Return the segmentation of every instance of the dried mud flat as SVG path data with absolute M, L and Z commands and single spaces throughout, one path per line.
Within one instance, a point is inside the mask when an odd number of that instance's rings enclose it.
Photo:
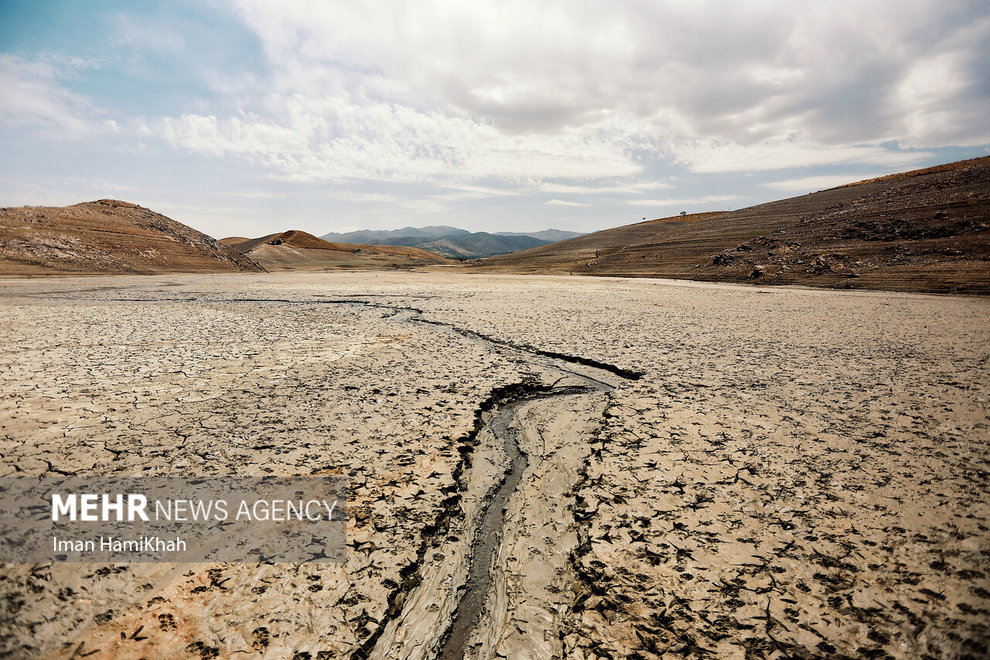
M 343 273 L 12 280 L 0 281 L 0 451 L 3 474 L 301 475 L 338 470 L 350 476 L 347 562 L 340 564 L 0 564 L 0 653 L 13 657 L 232 657 L 358 658 L 505 657 L 515 658 L 788 657 L 986 657 L 990 625 L 990 457 L 987 396 L 990 383 L 990 302 L 985 299 L 674 283 L 664 281 L 397 273 Z M 524 460 L 493 535 L 484 520 L 505 473 Z M 474 625 L 453 645 L 449 632 L 465 591 L 481 603 Z M 486 581 L 468 580 L 486 538 L 494 538 Z

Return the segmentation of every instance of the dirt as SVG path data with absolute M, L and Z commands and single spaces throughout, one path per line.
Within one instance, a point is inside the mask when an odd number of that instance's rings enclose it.
M 220 242 L 237 250 L 270 270 L 406 269 L 431 265 L 452 265 L 458 262 L 430 251 L 412 247 L 405 247 L 353 244 L 330 242 L 298 230 L 291 230 L 253 239 L 237 237 L 224 238 Z
M 470 263 L 475 271 L 630 276 L 773 284 L 796 284 L 837 288 L 951 293 L 990 294 L 990 158 L 982 158 L 881 178 L 730 212 L 678 216 L 611 229 L 563 242 Z
M 130 203 L 113 200 L 101 200 L 64 207 L 24 207 L 0 209 L 0 275 L 36 275 L 62 273 L 139 273 L 263 271 L 257 263 L 208 236 L 153 211 Z
M 528 463 L 506 505 L 481 621 L 466 645 L 475 657 L 579 658 L 740 657 L 986 657 L 990 626 L 990 452 L 988 299 L 613 278 L 365 272 L 336 273 L 78 278 L 0 281 L 0 454 L 7 474 L 300 474 L 339 469 L 350 477 L 347 561 L 338 565 L 172 564 L 0 564 L 0 650 L 16 657 L 436 657 L 462 596 L 483 509 L 508 464 L 504 441 L 486 429 L 485 416 L 519 388 L 580 386 L 585 364 L 616 376 L 614 390 L 527 401 L 507 420 Z
M 964 168 L 945 170 L 907 178 L 884 180 L 892 186 L 801 217 L 798 222 L 715 255 L 701 270 L 700 278 L 733 281 L 754 280 L 770 284 L 813 284 L 841 288 L 861 288 L 895 290 L 918 290 L 948 293 L 990 293 L 990 160 Z
M 990 157 L 986 157 L 879 178 L 735 211 L 693 214 L 637 223 L 501 256 L 466 262 L 468 272 L 650 277 L 773 285 L 792 284 L 818 287 L 990 295 Z M 235 270 L 298 270 L 302 271 L 456 269 L 462 264 L 419 248 L 332 243 L 296 229 L 256 238 L 230 237 L 220 242 L 158 214 L 126 202 L 103 200 L 64 208 L 27 207 L 0 210 L 0 275 L 71 273 L 221 272 Z

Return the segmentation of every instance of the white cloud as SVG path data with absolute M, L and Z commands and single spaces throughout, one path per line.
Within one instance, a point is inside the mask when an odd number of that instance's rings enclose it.
M 882 176 L 880 173 L 868 175 L 859 174 L 837 175 L 824 175 L 798 178 L 765 183 L 764 186 L 773 189 L 792 192 L 797 191 L 807 191 L 811 192 L 840 186 Z
M 573 185 L 544 182 L 536 185 L 534 189 L 540 192 L 587 195 L 602 194 L 640 194 L 646 191 L 672 188 L 674 184 L 663 182 L 633 182 L 626 184 L 604 185 Z
M 44 131 L 48 136 L 77 137 L 88 134 L 98 128 L 93 118 L 95 110 L 86 99 L 68 90 L 59 80 L 60 68 L 56 62 L 39 60 L 29 61 L 10 54 L 0 54 L 0 123 L 7 125 Z M 62 67 L 77 67 L 83 64 L 78 62 L 62 63 Z
M 489 197 L 517 196 L 521 193 L 513 190 L 483 186 L 461 184 L 457 185 L 449 185 L 444 187 L 461 192 L 455 194 L 472 195 L 478 199 Z
M 259 36 L 273 70 L 264 95 L 240 116 L 187 115 L 166 121 L 166 136 L 174 143 L 208 155 L 237 154 L 261 162 L 288 181 L 330 181 L 357 178 L 397 181 L 561 180 L 621 179 L 641 173 L 645 162 L 668 158 L 700 173 L 785 169 L 848 162 L 894 167 L 916 164 L 928 154 L 904 154 L 885 145 L 900 139 L 905 145 L 972 144 L 990 141 L 984 117 L 990 114 L 984 59 L 990 26 L 989 13 L 967 3 L 830 0 L 737 2 L 710 0 L 615 4 L 599 0 L 548 3 L 420 0 L 401 3 L 233 0 L 239 17 Z M 571 182 L 538 185 L 540 191 L 581 194 L 642 192 L 623 185 L 591 185 Z
M 751 0 L 656 0 L 652 2 L 420 0 L 392 3 L 373 0 L 219 0 L 201 14 L 132 7 L 114 12 L 134 19 L 107 22 L 119 29 L 99 49 L 109 59 L 87 80 L 88 67 L 41 54 L 60 45 L 40 42 L 36 60 L 0 54 L 0 124 L 7 146 L 32 155 L 39 171 L 71 166 L 41 141 L 51 136 L 101 136 L 76 151 L 101 176 L 161 191 L 162 180 L 176 187 L 267 193 L 251 206 L 278 218 L 277 197 L 292 194 L 299 216 L 354 225 L 438 212 L 445 222 L 506 222 L 505 206 L 520 210 L 518 223 L 560 215 L 546 200 L 576 204 L 593 201 L 603 218 L 631 210 L 625 205 L 708 207 L 757 196 L 741 188 L 745 178 L 720 174 L 774 172 L 749 179 L 752 185 L 787 191 L 832 184 L 817 167 L 838 171 L 892 171 L 933 163 L 936 147 L 990 144 L 990 67 L 990 8 L 986 3 L 927 0 Z M 727 180 L 747 197 L 716 195 Z M 84 97 L 89 90 L 109 90 L 104 97 Z
M 895 151 L 879 145 L 848 145 L 828 146 L 815 143 L 805 139 L 791 138 L 776 140 L 768 140 L 753 144 L 743 144 L 736 142 L 724 143 L 712 140 L 678 144 L 672 148 L 676 160 L 698 173 L 752 172 L 827 165 L 856 163 L 887 166 L 896 168 L 914 165 L 932 155 L 928 153 Z
M 196 152 L 218 157 L 227 154 L 243 156 L 269 167 L 283 179 L 296 182 L 341 181 L 351 178 L 411 182 L 461 182 L 487 179 L 518 180 L 549 175 L 562 178 L 623 177 L 639 173 L 642 169 L 623 149 L 621 142 L 597 133 L 565 129 L 553 135 L 528 136 L 508 135 L 497 130 L 492 124 L 436 110 L 424 112 L 413 107 L 350 97 L 308 97 L 297 95 L 287 97 L 269 96 L 265 104 L 274 111 L 275 119 L 266 119 L 255 113 L 221 120 L 214 116 L 188 115 L 162 120 L 162 134 L 169 142 Z
M 646 206 L 664 208 L 664 207 L 685 206 L 694 206 L 732 201 L 743 199 L 738 195 L 712 195 L 695 198 L 675 199 L 647 199 L 629 200 L 625 204 L 636 206 Z
M 362 203 L 393 203 L 401 201 L 400 197 L 396 195 L 380 193 L 357 193 L 349 191 L 343 191 L 341 192 L 336 192 L 331 195 L 334 200 L 339 201 Z
M 128 199 L 139 193 L 140 189 L 116 181 L 93 177 L 79 176 L 61 177 L 57 175 L 29 182 L 17 178 L 0 177 L 0 197 L 9 205 L 70 205 L 105 198 Z
M 976 145 L 990 142 L 990 122 L 985 121 L 990 114 L 990 107 L 985 96 L 975 94 L 966 75 L 965 61 L 969 53 L 950 52 L 919 60 L 912 65 L 892 95 L 901 108 L 903 132 L 902 142 L 907 146 L 926 148 L 945 144 Z M 990 81 L 984 72 L 983 93 L 990 87 Z M 982 125 L 982 130 L 972 130 L 973 125 Z M 945 99 L 953 99 L 950 104 Z
M 544 203 L 550 205 L 572 207 L 586 207 L 590 205 L 583 203 L 555 199 L 552 199 Z

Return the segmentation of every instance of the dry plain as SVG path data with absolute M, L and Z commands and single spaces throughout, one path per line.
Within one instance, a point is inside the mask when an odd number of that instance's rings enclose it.
M 339 470 L 349 477 L 347 562 L 340 564 L 0 564 L 0 654 L 22 657 L 516 658 L 793 657 L 986 657 L 990 628 L 990 439 L 987 399 L 990 382 L 990 301 L 980 298 L 735 286 L 672 281 L 381 272 L 377 273 L 183 275 L 0 280 L 0 474 L 300 475 Z M 482 538 L 495 539 L 479 599 L 478 623 L 447 637 Z M 496 530 L 486 528 L 486 504 L 515 465 L 520 471 Z

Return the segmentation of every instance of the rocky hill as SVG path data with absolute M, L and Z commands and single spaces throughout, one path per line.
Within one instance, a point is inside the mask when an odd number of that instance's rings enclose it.
M 418 242 L 425 242 L 448 236 L 471 234 L 466 230 L 444 225 L 434 225 L 436 226 L 415 227 L 409 226 L 393 230 L 359 230 L 348 232 L 331 232 L 322 236 L 323 239 L 330 242 L 360 244 L 393 245 L 414 245 Z
M 0 209 L 0 275 L 27 275 L 69 273 L 140 273 L 187 272 L 263 271 L 259 264 L 208 236 L 170 218 L 134 204 L 115 200 L 104 199 L 65 207 L 21 207 Z
M 416 266 L 450 264 L 454 262 L 436 253 L 413 247 L 340 243 L 330 242 L 299 230 L 290 230 L 257 238 L 230 237 L 220 240 L 224 244 L 240 252 L 261 264 L 268 270 L 302 270 L 408 268 Z
M 509 253 L 579 236 L 579 233 L 552 229 L 535 232 L 473 232 L 448 226 L 410 227 L 393 230 L 360 230 L 355 232 L 326 234 L 322 238 L 328 241 L 416 247 L 459 260 L 473 259 Z
M 547 241 L 542 240 L 525 235 L 518 235 L 512 236 L 491 234 L 486 232 L 476 232 L 461 236 L 450 236 L 416 244 L 418 247 L 439 253 L 452 258 L 463 260 L 508 253 L 547 244 Z
M 839 201 L 816 212 L 804 215 L 795 223 L 712 256 L 699 270 L 704 279 L 823 285 L 842 288 L 868 288 L 941 292 L 990 293 L 990 162 L 986 158 L 982 163 L 882 180 L 891 185 L 848 201 Z
M 730 212 L 687 215 L 632 224 L 471 264 L 471 268 L 498 272 L 557 273 L 630 276 L 912 291 L 990 294 L 990 158 L 982 158 L 884 177 Z

